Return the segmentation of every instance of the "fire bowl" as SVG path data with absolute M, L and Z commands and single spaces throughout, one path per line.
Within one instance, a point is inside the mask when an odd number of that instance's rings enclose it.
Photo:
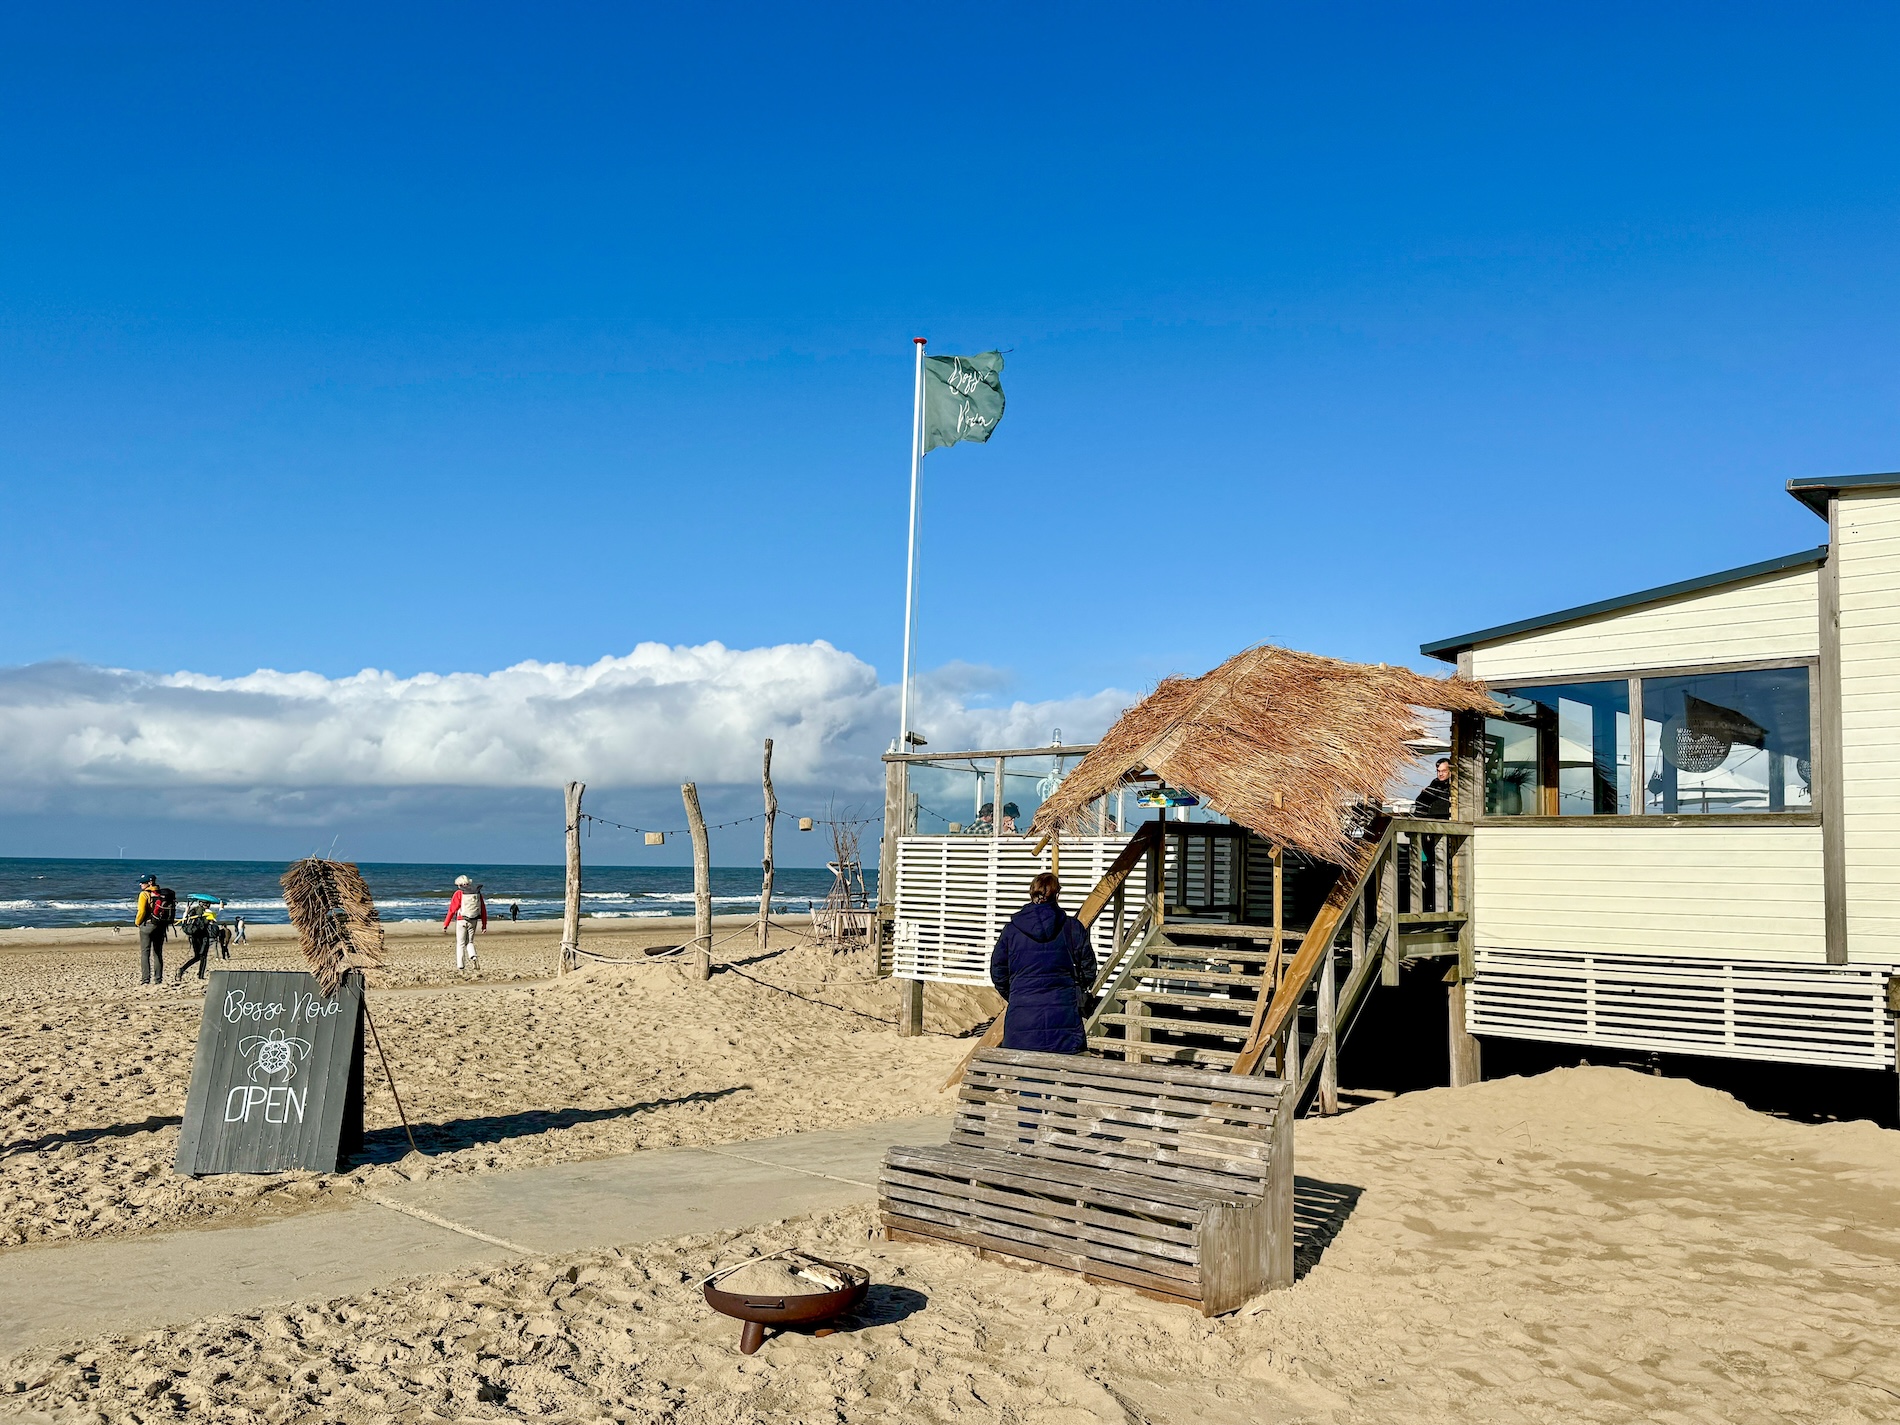
M 774 1296 L 752 1296 L 726 1292 L 711 1284 L 704 1285 L 704 1299 L 715 1311 L 743 1322 L 739 1349 L 746 1355 L 754 1354 L 764 1342 L 766 1327 L 818 1326 L 843 1314 L 860 1304 L 868 1291 L 869 1280 L 860 1280 L 838 1291 L 798 1295 Z

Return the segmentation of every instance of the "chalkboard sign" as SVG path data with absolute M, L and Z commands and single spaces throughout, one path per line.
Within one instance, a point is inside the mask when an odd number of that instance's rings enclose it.
M 361 976 L 350 972 L 335 997 L 325 997 L 313 976 L 303 972 L 220 970 L 210 976 L 178 1151 L 176 1170 L 187 1174 L 266 1173 L 297 1169 L 331 1172 L 362 1145 L 364 1049 Z

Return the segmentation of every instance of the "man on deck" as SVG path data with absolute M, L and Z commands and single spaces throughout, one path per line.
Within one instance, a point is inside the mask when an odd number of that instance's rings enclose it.
M 487 927 L 485 900 L 479 887 L 466 875 L 460 875 L 455 880 L 456 890 L 449 904 L 444 923 L 445 932 L 453 925 L 456 945 L 456 966 L 458 973 L 464 968 L 465 956 L 467 969 L 478 969 L 475 941 L 477 923 L 484 932 Z
M 1416 796 L 1412 816 L 1426 820 L 1449 820 L 1452 812 L 1452 764 L 1448 758 L 1441 758 L 1436 762 L 1434 779 Z M 1442 838 L 1434 834 L 1417 837 L 1419 845 L 1418 853 L 1423 864 L 1422 887 L 1425 904 L 1412 909 L 1435 910 L 1445 908 L 1436 906 L 1437 880 L 1434 870 Z

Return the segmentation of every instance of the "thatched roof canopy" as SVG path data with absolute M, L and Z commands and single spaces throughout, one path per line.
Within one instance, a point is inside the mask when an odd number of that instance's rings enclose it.
M 1041 834 L 1075 822 L 1090 802 L 1115 789 L 1132 770 L 1147 769 L 1264 837 L 1326 860 L 1345 865 L 1355 854 L 1343 820 L 1352 805 L 1382 799 L 1395 777 L 1414 755 L 1405 741 L 1423 735 L 1417 708 L 1496 713 L 1501 711 L 1476 681 L 1427 677 L 1403 668 L 1352 663 L 1265 645 L 1243 652 L 1199 678 L 1169 678 L 1124 714 L 1035 814 L 1032 830 Z

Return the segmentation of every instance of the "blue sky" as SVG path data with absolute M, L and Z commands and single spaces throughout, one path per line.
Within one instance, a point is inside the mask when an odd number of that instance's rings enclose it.
M 1895 467 L 1900 253 L 1895 12 L 1879 7 L 1318 7 L 360 7 L 15 7 L 0 31 L 0 477 L 12 538 L 0 599 L 0 660 L 209 675 L 491 673 L 528 659 L 587 666 L 647 642 L 751 649 L 826 641 L 893 681 L 900 638 L 911 336 L 943 352 L 1004 348 L 1009 411 L 993 442 L 930 457 L 919 653 L 964 708 L 1078 704 L 1270 639 L 1343 656 L 1416 662 L 1419 641 L 1779 554 L 1824 537 L 1780 487 L 1790 477 Z M 0 853 L 91 846 L 118 814 L 90 779 L 52 770 L 0 807 Z M 488 830 L 451 854 L 521 855 L 526 847 Z M 656 754 L 648 784 L 682 771 Z

